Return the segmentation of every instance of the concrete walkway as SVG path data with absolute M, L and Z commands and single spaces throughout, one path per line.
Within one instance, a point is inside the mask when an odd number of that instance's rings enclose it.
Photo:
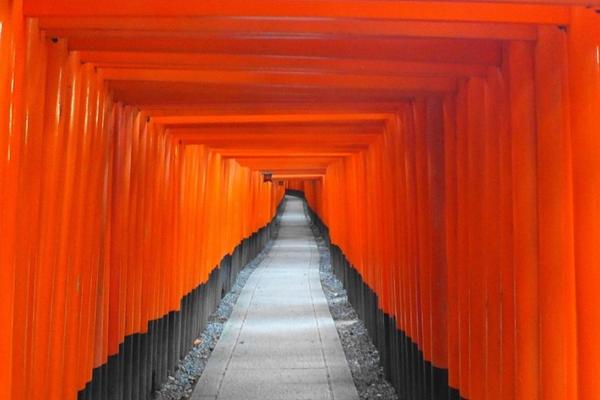
M 320 283 L 319 272 L 319 257 L 316 243 L 303 210 L 303 201 L 293 197 L 288 198 L 278 238 L 267 256 L 251 276 L 246 284 L 200 379 L 192 396 L 192 400 L 310 399 L 357 400 L 358 396 L 343 350 Z

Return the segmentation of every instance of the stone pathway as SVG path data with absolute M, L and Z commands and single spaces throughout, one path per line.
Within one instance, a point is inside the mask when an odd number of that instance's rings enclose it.
M 277 240 L 266 257 L 254 272 L 246 284 L 200 379 L 191 398 L 195 400 L 292 400 L 308 399 L 357 400 L 358 396 L 343 350 L 320 283 L 318 248 L 303 210 L 303 204 L 300 199 L 288 197 Z

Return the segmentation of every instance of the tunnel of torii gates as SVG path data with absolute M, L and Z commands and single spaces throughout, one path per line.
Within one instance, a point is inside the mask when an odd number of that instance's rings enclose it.
M 302 190 L 317 223 L 328 229 L 335 269 L 346 277 L 352 299 L 368 320 L 386 366 L 386 372 L 402 398 L 525 399 L 600 399 L 600 2 L 591 0 L 467 1 L 299 0 L 93 0 L 0 0 L 0 399 L 142 399 L 165 378 L 202 327 L 224 285 L 214 271 L 238 269 L 263 247 L 285 189 Z

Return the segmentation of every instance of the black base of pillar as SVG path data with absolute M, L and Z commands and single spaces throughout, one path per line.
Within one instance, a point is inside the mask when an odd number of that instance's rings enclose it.
M 395 387 L 400 399 L 423 400 L 466 400 L 460 396 L 458 390 L 449 386 L 448 381 L 448 370 L 435 367 L 424 358 L 423 354 L 416 344 L 401 330 L 397 329 L 395 318 L 383 312 L 378 306 L 378 298 L 376 294 L 363 280 L 360 274 L 348 261 L 340 248 L 334 245 L 330 245 L 332 271 L 342 283 L 347 292 L 348 299 L 365 325 L 370 337 L 380 354 L 380 362 L 384 370 L 387 380 Z M 306 210 L 314 225 L 325 240 L 329 243 L 328 229 L 311 209 L 307 207 Z
M 229 292 L 242 268 L 259 254 L 265 247 L 274 234 L 273 221 L 249 237 L 242 241 L 230 255 L 226 255 L 220 263 L 211 273 L 208 280 L 194 289 L 183 297 L 180 302 L 180 309 L 169 313 L 158 319 L 150 321 L 145 332 L 126 336 L 117 354 L 110 356 L 106 363 L 93 370 L 91 380 L 78 394 L 78 400 L 148 400 L 175 369 L 179 360 L 183 358 L 193 347 L 193 340 L 200 335 L 206 326 L 208 318 L 216 309 L 222 297 Z M 283 211 L 284 201 L 278 208 L 278 215 Z

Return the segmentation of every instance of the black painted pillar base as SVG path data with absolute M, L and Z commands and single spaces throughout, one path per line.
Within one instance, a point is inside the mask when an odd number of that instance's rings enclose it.
M 356 269 L 350 264 L 341 250 L 338 246 L 330 244 L 332 271 L 341 282 L 346 290 L 350 302 L 365 325 L 370 336 L 380 355 L 380 362 L 384 370 L 386 378 L 395 387 L 400 399 L 423 400 L 464 400 L 460 395 L 457 389 L 450 387 L 448 383 L 448 370 L 435 367 L 423 357 L 423 354 L 416 344 L 401 330 L 397 329 L 395 318 L 383 312 L 378 306 L 378 296 L 364 281 Z M 329 243 L 328 229 L 312 209 L 306 207 L 307 212 L 313 223 L 325 240 Z
M 273 219 L 270 223 L 239 244 L 231 254 L 224 257 L 217 268 L 212 271 L 208 280 L 181 298 L 179 310 L 170 312 L 162 317 L 149 322 L 147 332 L 128 335 L 119 347 L 119 352 L 109 357 L 107 362 L 93 370 L 91 381 L 78 394 L 78 400 L 150 400 L 153 394 L 176 368 L 177 364 L 193 347 L 193 341 L 206 327 L 208 318 L 216 309 L 222 297 L 229 292 L 242 268 L 259 254 L 276 233 L 276 229 L 272 229 L 277 219 Z M 278 215 L 283 211 L 284 201 L 278 206 Z

